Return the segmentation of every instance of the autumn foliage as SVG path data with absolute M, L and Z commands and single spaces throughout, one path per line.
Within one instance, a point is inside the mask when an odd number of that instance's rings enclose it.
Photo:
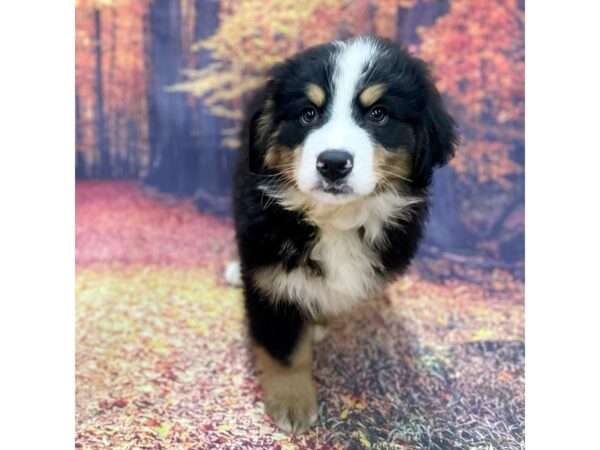
M 449 172 L 443 172 L 435 189 L 432 222 L 446 228 L 432 244 L 481 251 L 494 257 L 510 254 L 522 259 L 523 164 L 524 160 L 524 6 L 522 0 L 312 0 L 302 1 L 230 0 L 217 2 L 210 0 L 77 0 L 77 49 L 77 173 L 79 178 L 141 178 L 144 183 L 173 194 L 194 197 L 198 209 L 224 215 L 229 211 L 230 181 L 246 107 L 255 90 L 263 85 L 268 70 L 275 64 L 303 49 L 329 40 L 374 33 L 400 41 L 421 58 L 431 64 L 438 87 L 460 127 L 461 144 Z
M 137 448 L 154 449 L 254 448 L 299 449 L 397 448 L 402 449 L 523 449 L 524 432 L 524 326 L 523 283 L 501 269 L 490 272 L 463 271 L 463 278 L 448 276 L 437 282 L 423 276 L 416 264 L 406 276 L 389 285 L 384 296 L 377 296 L 349 315 L 332 323 L 330 337 L 315 347 L 314 382 L 321 404 L 319 423 L 305 434 L 292 436 L 281 433 L 266 416 L 249 347 L 242 291 L 223 284 L 222 269 L 235 252 L 233 225 L 228 221 L 197 213 L 190 200 L 142 192 L 135 181 L 86 181 L 77 184 L 76 369 L 76 448 L 105 449 Z
M 450 3 L 450 13 L 439 18 L 434 27 L 418 29 L 423 42 L 419 49 L 419 55 L 432 64 L 437 78 L 439 88 L 451 103 L 454 115 L 458 118 L 465 135 L 463 150 L 458 152 L 453 167 L 462 174 L 474 174 L 480 184 L 489 181 L 506 182 L 506 176 L 521 172 L 522 167 L 510 158 L 515 145 L 523 141 L 524 91 L 524 15 L 517 0 L 485 1 L 455 0 Z
M 411 7 L 416 0 L 357 1 L 345 2 L 338 0 L 309 0 L 301 2 L 293 1 L 235 0 L 221 4 L 219 29 L 210 38 L 194 43 L 191 51 L 209 50 L 215 62 L 200 70 L 185 70 L 181 73 L 188 79 L 171 87 L 172 91 L 187 92 L 202 99 L 214 114 L 238 121 L 238 127 L 225 131 L 227 137 L 223 141 L 226 146 L 237 148 L 240 144 L 236 136 L 239 131 L 239 121 L 243 119 L 244 105 L 253 91 L 264 84 L 269 69 L 279 62 L 306 48 L 345 36 L 377 34 L 391 38 L 395 36 L 398 7 Z
M 147 115 L 146 92 L 146 70 L 144 33 L 146 28 L 146 11 L 150 0 L 123 0 L 116 2 L 108 0 L 76 0 L 76 81 L 77 103 L 77 146 L 83 166 L 91 168 L 98 166 L 104 146 L 111 156 L 115 176 L 130 176 L 143 171 L 148 164 L 148 136 L 147 121 L 143 118 Z M 104 127 L 98 127 L 99 115 L 103 116 Z M 125 166 L 131 166 L 131 173 L 126 173 Z M 128 161 L 124 166 L 117 161 Z

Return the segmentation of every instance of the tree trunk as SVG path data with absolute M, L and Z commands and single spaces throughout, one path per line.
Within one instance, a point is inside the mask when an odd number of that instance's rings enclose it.
M 474 240 L 472 235 L 462 222 L 457 200 L 456 192 L 457 177 L 452 168 L 446 167 L 437 171 L 434 177 L 431 200 L 432 208 L 425 241 L 427 244 L 442 248 L 446 250 L 455 250 L 473 247 Z
M 189 157 L 192 145 L 189 132 L 190 126 L 189 112 L 185 100 L 185 94 L 165 92 L 165 88 L 179 81 L 179 70 L 183 67 L 181 41 L 181 21 L 179 0 L 164 0 L 151 3 L 149 17 L 149 28 L 150 36 L 148 60 L 149 77 L 148 90 L 148 110 L 150 154 L 151 158 L 149 172 L 145 182 L 163 191 L 180 195 L 190 195 L 193 191 L 190 185 L 190 177 L 185 175 L 189 168 L 195 166 L 193 159 Z
M 198 156 L 196 184 L 194 196 L 196 204 L 200 210 L 210 212 L 214 214 L 224 214 L 230 212 L 230 193 L 232 166 L 229 159 L 234 153 L 227 149 L 222 149 L 220 145 L 220 130 L 227 126 L 227 119 L 214 116 L 202 102 L 198 102 L 198 106 L 195 119 L 196 128 L 195 133 L 198 139 L 198 144 L 195 151 Z M 195 0 L 196 11 L 195 40 L 201 40 L 210 37 L 218 28 L 220 3 L 213 0 Z M 197 69 L 201 69 L 213 62 L 207 50 L 202 49 L 196 55 Z
M 456 195 L 458 183 L 457 177 L 452 168 L 446 167 L 436 172 L 431 190 L 432 196 L 432 207 L 425 242 L 427 244 L 447 250 L 457 250 L 472 247 L 475 239 L 462 222 Z M 409 8 L 400 8 L 398 16 L 398 25 L 396 37 L 405 46 L 415 45 L 419 44 L 419 37 L 416 29 L 421 26 L 430 26 L 434 24 L 437 18 L 447 13 L 449 9 L 449 0 L 433 0 L 425 3 L 420 2 Z
M 421 26 L 429 27 L 434 24 L 437 18 L 447 13 L 449 9 L 449 0 L 432 0 L 428 2 L 419 2 L 410 8 L 399 8 L 396 38 L 401 44 L 406 46 L 411 45 L 419 44 L 419 37 L 417 33 L 417 28 Z
M 76 93 L 76 104 L 75 102 L 76 110 L 76 162 L 75 171 L 76 179 L 83 179 L 87 178 L 87 170 L 86 163 L 81 147 L 82 132 L 81 131 L 82 124 L 81 123 L 81 111 L 79 95 Z
M 101 13 L 97 8 L 94 12 L 95 40 L 95 59 L 96 63 L 95 68 L 95 85 L 96 101 L 95 116 L 97 128 L 97 132 L 96 136 L 98 149 L 100 154 L 100 165 L 96 175 L 102 178 L 111 178 L 111 164 L 106 132 L 104 109 L 103 79 L 102 68 L 102 52 L 101 29 Z
M 129 119 L 127 122 L 127 135 L 126 148 L 128 165 L 128 177 L 137 177 L 139 173 L 139 163 L 137 147 L 139 145 L 139 141 L 140 137 L 138 132 L 139 128 L 136 120 Z
M 115 73 L 116 67 L 117 43 L 116 25 L 117 17 L 117 8 L 113 6 L 110 10 L 110 46 L 108 50 L 109 61 L 107 85 L 106 87 L 107 91 L 107 142 L 113 156 L 111 166 L 112 175 L 119 178 L 124 173 L 124 169 L 121 165 L 122 160 L 123 161 L 119 137 L 121 133 L 119 119 L 120 114 L 117 112 L 114 101 L 115 96 L 114 91 L 117 89 Z

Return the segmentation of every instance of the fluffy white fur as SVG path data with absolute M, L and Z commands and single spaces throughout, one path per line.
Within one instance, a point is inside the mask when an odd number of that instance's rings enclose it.
M 381 230 L 383 226 L 400 218 L 409 219 L 412 210 L 412 206 L 423 201 L 423 198 L 414 196 L 404 195 L 396 191 L 386 191 L 356 200 L 342 204 L 331 204 L 322 202 L 313 196 L 290 189 L 275 194 L 279 203 L 284 207 L 291 210 L 301 211 L 306 214 L 309 221 L 319 228 L 330 228 L 343 231 L 350 230 L 356 230 L 361 227 L 365 227 L 365 241 L 372 245 L 382 236 Z
M 411 206 L 423 200 L 416 197 L 404 197 L 395 192 L 386 192 L 342 205 L 323 204 L 301 193 L 285 199 L 280 199 L 283 205 L 291 209 L 302 209 L 306 213 L 309 220 L 319 227 L 320 231 L 318 239 L 311 252 L 310 258 L 319 263 L 326 273 L 324 277 L 317 276 L 303 267 L 288 272 L 280 265 L 275 265 L 258 270 L 253 275 L 254 283 L 261 289 L 270 294 L 277 300 L 293 301 L 315 317 L 326 317 L 337 316 L 350 310 L 383 285 L 383 280 L 375 270 L 379 263 L 373 251 L 373 245 L 387 245 L 377 240 L 382 236 L 381 229 L 386 223 L 394 223 L 396 218 L 411 214 Z M 363 240 L 355 230 L 363 226 L 365 231 Z
M 351 309 L 368 296 L 382 283 L 371 265 L 373 258 L 365 258 L 365 254 L 369 251 L 354 231 L 337 231 L 323 231 L 319 240 L 311 253 L 311 258 L 320 263 L 326 272 L 325 278 L 315 276 L 302 267 L 288 272 L 281 266 L 277 265 L 260 269 L 253 274 L 254 281 L 259 288 L 268 292 L 277 300 L 294 301 L 315 318 L 336 316 Z

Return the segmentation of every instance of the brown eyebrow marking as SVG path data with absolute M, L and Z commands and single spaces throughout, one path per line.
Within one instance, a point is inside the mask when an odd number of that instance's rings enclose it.
M 318 107 L 323 106 L 326 97 L 325 92 L 321 87 L 313 83 L 309 83 L 306 88 L 305 92 L 308 98 Z
M 381 98 L 385 91 L 387 87 L 383 84 L 376 84 L 370 86 L 363 90 L 359 97 L 359 101 L 364 107 L 368 107 L 372 105 Z

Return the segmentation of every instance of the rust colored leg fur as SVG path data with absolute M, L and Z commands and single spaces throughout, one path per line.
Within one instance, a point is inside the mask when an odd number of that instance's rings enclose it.
M 317 417 L 317 407 L 316 396 L 312 380 L 312 355 L 311 328 L 306 326 L 286 364 L 275 358 L 261 345 L 255 345 L 256 363 L 260 372 L 259 377 L 263 392 L 264 401 L 267 413 L 282 430 L 292 433 L 299 433 L 308 429 L 315 421 Z

